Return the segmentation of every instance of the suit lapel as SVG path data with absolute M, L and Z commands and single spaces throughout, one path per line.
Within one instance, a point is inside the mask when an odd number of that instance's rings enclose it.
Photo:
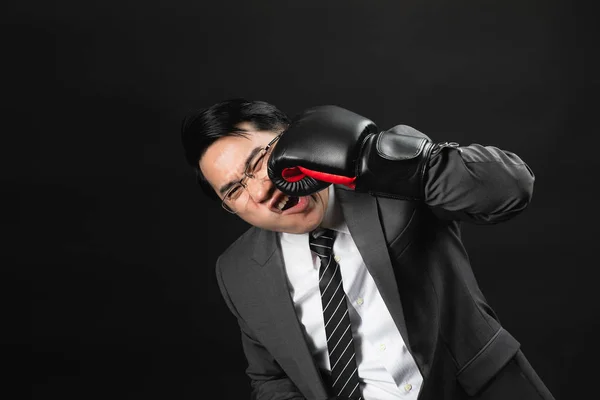
M 274 322 L 272 326 L 275 332 L 272 337 L 276 344 L 279 357 L 275 356 L 282 365 L 293 366 L 292 370 L 285 370 L 295 382 L 301 391 L 309 398 L 326 398 L 327 394 L 320 375 L 304 336 L 301 325 L 297 317 L 294 305 L 289 290 L 282 253 L 278 243 L 277 233 L 260 229 L 255 245 L 253 259 L 259 264 L 258 270 L 260 285 L 256 289 L 261 292 L 265 307 L 271 315 L 270 320 Z
M 373 278 L 380 293 L 406 345 L 410 351 L 410 348 L 404 315 L 393 269 L 384 235 L 379 218 L 376 199 L 372 195 L 358 193 L 348 190 L 336 188 L 335 197 L 339 199 L 346 223 L 369 272 Z

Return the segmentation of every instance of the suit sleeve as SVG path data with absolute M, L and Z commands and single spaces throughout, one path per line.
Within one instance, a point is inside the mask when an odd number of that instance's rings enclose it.
M 306 400 L 269 352 L 254 336 L 251 330 L 237 311 L 229 295 L 221 273 L 220 258 L 216 266 L 216 271 L 217 281 L 222 295 L 225 302 L 232 313 L 236 318 L 240 328 L 242 345 L 248 364 L 246 372 L 251 381 L 252 392 L 251 393 L 251 400 Z
M 480 224 L 492 224 L 508 220 L 522 212 L 531 201 L 535 177 L 528 165 L 515 154 L 492 146 L 483 146 L 476 143 L 465 147 L 451 146 L 443 147 L 430 158 L 424 177 L 424 194 L 425 202 L 439 218 L 458 220 Z

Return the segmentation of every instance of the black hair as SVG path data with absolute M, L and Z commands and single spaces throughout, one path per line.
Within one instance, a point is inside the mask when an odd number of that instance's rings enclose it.
M 239 124 L 246 122 L 252 123 L 255 129 L 274 132 L 285 129 L 290 123 L 289 117 L 273 105 L 263 101 L 253 101 L 242 98 L 234 98 L 219 102 L 209 107 L 191 113 L 183 118 L 181 128 L 181 138 L 186 160 L 193 168 L 196 173 L 197 182 L 201 187 L 205 194 L 218 201 L 218 196 L 199 168 L 199 161 L 210 145 L 220 138 L 230 136 L 244 136 L 248 132 L 239 128 Z

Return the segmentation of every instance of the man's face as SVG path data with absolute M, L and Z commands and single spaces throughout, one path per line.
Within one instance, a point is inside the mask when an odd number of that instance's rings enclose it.
M 312 195 L 298 198 L 290 198 L 281 211 L 278 205 L 286 200 L 285 195 L 275 187 L 266 174 L 268 154 L 257 176 L 265 179 L 245 179 L 247 186 L 236 200 L 231 203 L 227 203 L 237 214 L 241 218 L 250 224 L 268 230 L 298 234 L 313 231 L 321 222 L 325 212 L 328 200 L 328 188 Z M 242 123 L 238 127 L 249 131 L 245 136 L 232 136 L 220 138 L 209 147 L 199 162 L 199 166 L 202 172 L 222 200 L 226 193 L 223 189 L 230 183 L 237 182 L 243 177 L 248 157 L 254 150 L 263 148 L 277 135 L 273 132 L 265 131 L 258 131 L 249 123 Z

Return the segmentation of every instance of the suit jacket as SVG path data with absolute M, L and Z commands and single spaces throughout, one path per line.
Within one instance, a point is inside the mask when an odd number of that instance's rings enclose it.
M 475 145 L 446 149 L 429 162 L 424 181 L 425 200 L 397 199 L 356 192 L 340 187 L 335 188 L 346 223 L 369 271 L 424 379 L 419 399 L 461 398 L 477 394 L 519 350 L 520 344 L 501 324 L 479 289 L 461 238 L 460 223 L 493 224 L 513 217 L 525 209 L 532 197 L 534 175 L 527 165 L 515 154 L 495 148 Z M 218 258 L 216 270 L 217 280 L 224 299 L 239 324 L 244 352 L 248 361 L 247 373 L 252 385 L 252 399 L 325 399 L 329 396 L 308 347 L 290 295 L 277 233 L 251 227 Z

